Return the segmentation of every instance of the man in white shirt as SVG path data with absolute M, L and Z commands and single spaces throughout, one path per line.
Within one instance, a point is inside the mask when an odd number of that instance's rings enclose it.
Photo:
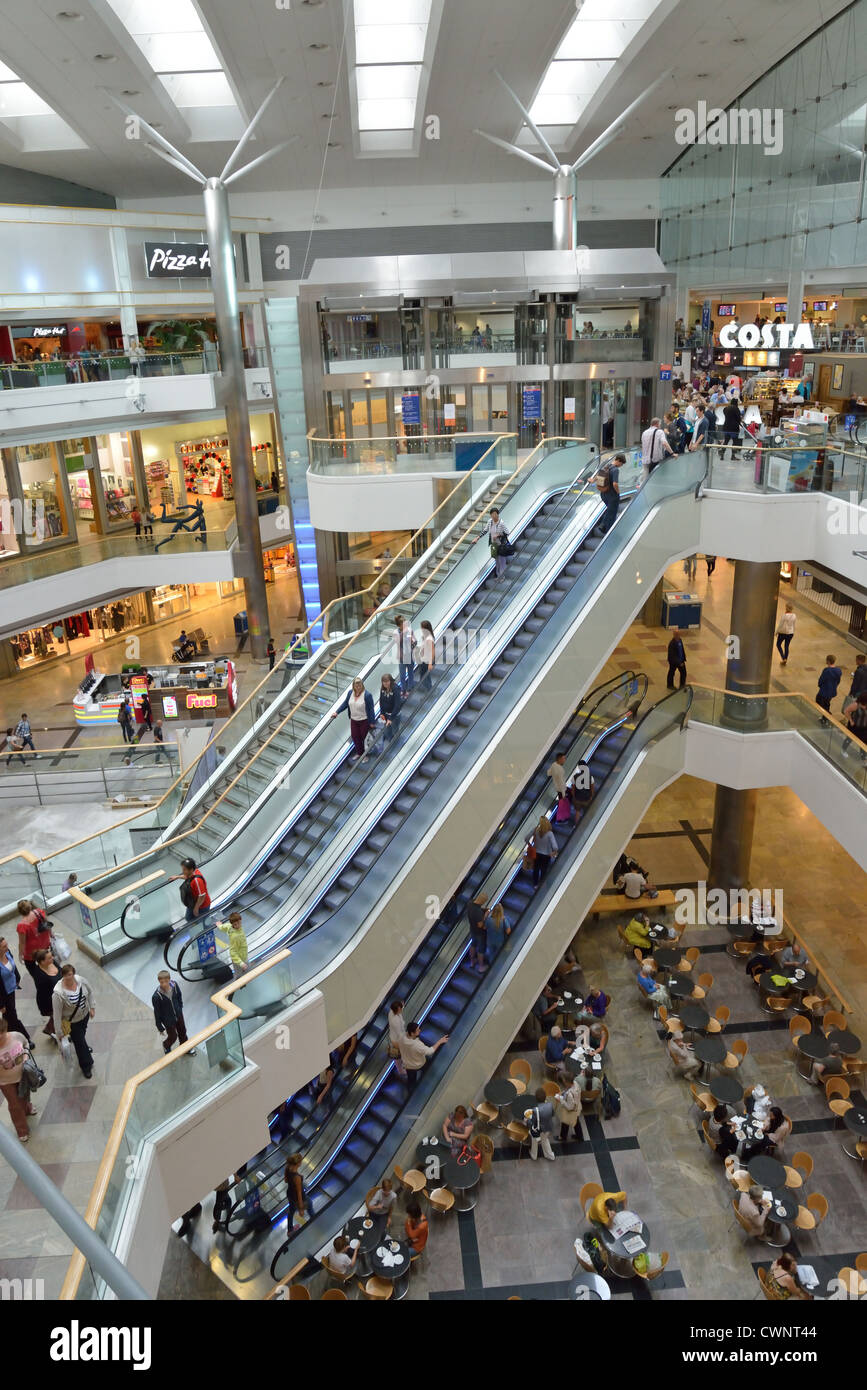
M 420 1025 L 416 1022 L 411 1022 L 407 1027 L 406 1035 L 398 1042 L 402 1061 L 406 1070 L 406 1078 L 409 1088 L 413 1089 L 428 1058 L 434 1055 L 438 1049 L 448 1041 L 448 1035 L 444 1035 L 432 1046 L 424 1044 L 420 1037 Z
M 675 452 L 671 447 L 662 428 L 659 417 L 654 417 L 649 428 L 643 432 L 641 439 L 642 461 L 646 478 L 661 461 L 667 456 L 673 456 Z
M 404 696 L 414 687 L 414 671 L 413 650 L 416 644 L 415 638 L 411 625 L 400 615 L 396 615 L 395 620 L 395 644 L 396 656 L 399 666 L 399 683 Z
M 629 899 L 640 899 L 646 890 L 650 898 L 658 897 L 658 891 L 653 884 L 638 871 L 630 870 L 623 874 L 617 881 L 615 887 Z
M 558 799 L 566 796 L 565 754 L 558 754 L 554 761 L 547 770 L 547 774 L 550 778 L 553 784 Z

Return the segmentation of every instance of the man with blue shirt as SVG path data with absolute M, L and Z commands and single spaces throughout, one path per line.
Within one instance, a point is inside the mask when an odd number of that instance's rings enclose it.
M 820 673 L 816 698 L 816 703 L 823 709 L 830 712 L 831 702 L 836 695 L 842 675 L 842 669 L 837 665 L 835 656 L 831 654 L 826 657 L 826 665 Z M 828 721 L 823 716 L 821 720 L 822 725 L 827 725 Z

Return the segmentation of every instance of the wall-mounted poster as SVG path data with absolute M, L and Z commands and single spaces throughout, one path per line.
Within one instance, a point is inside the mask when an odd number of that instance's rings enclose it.
M 832 391 L 837 392 L 841 391 L 843 386 L 844 364 L 838 363 L 833 365 L 832 378 Z

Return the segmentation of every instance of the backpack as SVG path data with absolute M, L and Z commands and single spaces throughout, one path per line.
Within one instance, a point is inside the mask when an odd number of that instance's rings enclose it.
M 620 1094 L 609 1082 L 606 1076 L 603 1080 L 602 1093 L 602 1106 L 604 1119 L 616 1118 L 621 1113 L 621 1101 Z
M 191 879 L 184 879 L 181 884 L 180 889 L 180 896 L 182 904 L 186 907 L 192 907 L 199 895 L 193 889 L 191 883 Z
M 542 1132 L 540 1114 L 537 1105 L 533 1110 L 528 1126 L 529 1136 L 533 1139 L 540 1139 Z

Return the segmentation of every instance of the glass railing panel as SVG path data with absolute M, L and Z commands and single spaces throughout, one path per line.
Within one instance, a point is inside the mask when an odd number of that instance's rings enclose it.
M 26 853 L 18 853 L 0 859 L 0 912 L 12 911 L 19 900 L 32 900 L 38 903 L 44 901 L 43 885 L 35 858 Z
M 762 494 L 831 492 L 857 504 L 863 504 L 867 498 L 864 455 L 830 442 L 805 443 L 797 446 L 785 443 L 775 444 L 766 439 L 757 444 L 748 441 L 733 447 L 716 442 L 708 447 L 708 487 L 722 490 Z

